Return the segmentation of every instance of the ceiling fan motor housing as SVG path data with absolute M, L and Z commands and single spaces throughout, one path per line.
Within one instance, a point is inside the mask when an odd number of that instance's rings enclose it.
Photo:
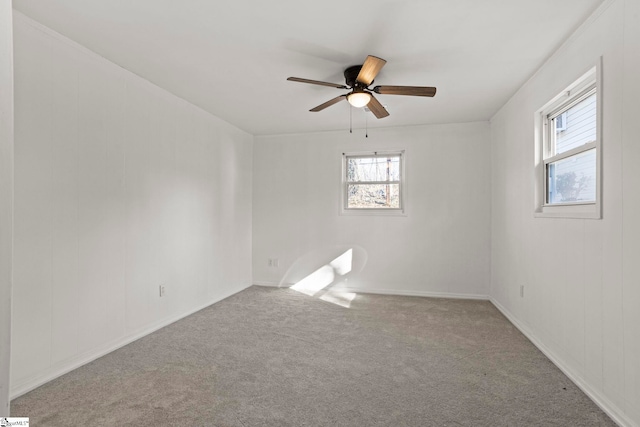
M 345 79 L 346 85 L 352 88 L 358 87 L 365 88 L 367 87 L 363 85 L 356 80 L 362 68 L 362 65 L 355 65 L 347 68 L 344 72 Z

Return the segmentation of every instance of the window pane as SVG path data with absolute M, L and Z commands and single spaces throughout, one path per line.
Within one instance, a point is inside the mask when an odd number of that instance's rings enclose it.
M 388 157 L 380 157 L 354 158 L 352 157 L 347 159 L 347 178 L 348 182 L 377 181 L 400 181 L 400 156 L 390 156 Z
M 347 190 L 348 190 L 347 199 L 347 208 L 371 208 L 376 209 L 383 208 L 400 209 L 399 184 L 349 184 Z
M 559 115 L 552 119 L 552 128 L 555 129 L 555 152 L 553 155 L 562 153 L 585 144 L 596 140 L 596 94 L 594 93 Z
M 582 202 L 594 202 L 596 199 L 596 150 L 592 149 L 547 165 L 547 203 L 552 204 L 559 203 Z

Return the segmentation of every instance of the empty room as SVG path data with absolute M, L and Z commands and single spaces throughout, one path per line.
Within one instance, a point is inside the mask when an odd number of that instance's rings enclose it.
M 216 426 L 640 426 L 640 0 L 355 0 L 350 2 L 153 0 L 4 0 L 0 4 L 0 425 L 46 426 L 169 425 Z

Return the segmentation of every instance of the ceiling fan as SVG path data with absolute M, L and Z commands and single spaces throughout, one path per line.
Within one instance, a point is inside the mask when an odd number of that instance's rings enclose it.
M 294 77 L 290 77 L 286 80 L 338 88 L 339 89 L 350 89 L 351 92 L 336 97 L 310 110 L 312 112 L 318 112 L 345 99 L 353 106 L 359 108 L 367 106 L 370 111 L 379 119 L 386 117 L 390 114 L 381 103 L 374 97 L 373 92 L 379 94 L 419 96 L 433 97 L 436 93 L 436 87 L 404 86 L 376 86 L 371 89 L 368 87 L 373 83 L 374 79 L 386 63 L 386 60 L 373 56 L 369 55 L 363 65 L 356 65 L 348 67 L 344 72 L 346 83 L 345 85 Z

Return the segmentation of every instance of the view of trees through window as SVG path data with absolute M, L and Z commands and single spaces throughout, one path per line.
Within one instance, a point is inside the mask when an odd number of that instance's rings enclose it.
M 401 209 L 400 197 L 401 175 L 401 154 L 391 155 L 349 156 L 346 159 L 346 207 L 359 209 Z

